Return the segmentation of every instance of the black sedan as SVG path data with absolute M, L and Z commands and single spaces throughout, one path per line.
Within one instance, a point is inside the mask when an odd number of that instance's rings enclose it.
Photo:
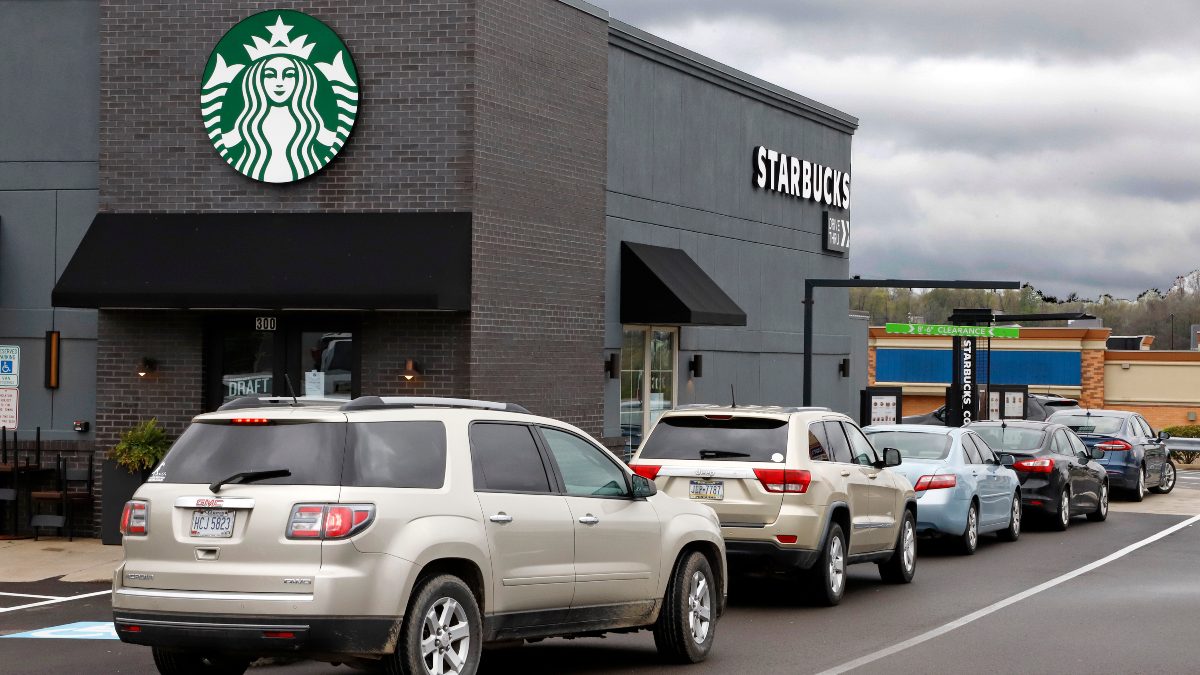
M 1078 436 L 1067 427 L 1061 424 L 1015 421 L 989 421 L 972 423 L 968 427 L 983 437 L 996 453 L 1008 453 L 1014 456 L 1015 462 L 1012 467 L 1016 471 L 1020 485 L 1023 508 L 1035 509 L 1049 516 L 1054 529 L 1065 530 L 1073 516 L 1086 515 L 1090 521 L 1103 521 L 1107 518 L 1109 495 L 1108 474 L 1096 460 L 1105 454 L 1100 448 L 1089 449 Z

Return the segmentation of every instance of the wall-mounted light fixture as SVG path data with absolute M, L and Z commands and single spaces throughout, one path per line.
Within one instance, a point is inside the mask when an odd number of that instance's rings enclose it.
M 620 375 L 620 353 L 613 353 L 608 356 L 605 362 L 604 370 L 610 379 L 617 379 Z
M 840 376 L 845 378 L 850 376 L 850 358 L 843 358 L 839 363 L 838 370 Z
M 46 388 L 55 389 L 59 388 L 60 348 L 60 331 L 46 331 L 45 336 L 45 379 L 44 383 Z
M 157 372 L 158 363 L 157 360 L 149 357 L 143 357 L 138 367 L 137 372 L 138 376 L 143 378 L 150 374 Z
M 418 362 L 411 358 L 406 360 L 405 369 L 403 373 L 403 376 L 406 381 L 410 381 L 423 373 Z
M 1194 411 L 1189 411 L 1187 414 L 1187 420 L 1190 422 L 1195 422 L 1197 419 L 1197 413 Z
M 690 376 L 694 378 L 699 378 L 703 376 L 703 358 L 701 354 L 694 354 L 688 361 L 688 371 Z

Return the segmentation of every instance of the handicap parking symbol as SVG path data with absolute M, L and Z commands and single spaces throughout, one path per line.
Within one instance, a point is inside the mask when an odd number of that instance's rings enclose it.
M 14 374 L 14 361 L 10 360 L 0 360 L 0 374 Z
M 103 639 L 114 640 L 118 639 L 113 622 L 78 622 L 20 633 L 0 636 L 0 638 L 29 638 L 52 639 Z

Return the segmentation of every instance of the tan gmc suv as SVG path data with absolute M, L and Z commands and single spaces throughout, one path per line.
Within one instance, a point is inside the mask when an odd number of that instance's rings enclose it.
M 726 595 L 725 551 L 719 524 L 711 508 L 662 494 L 578 429 L 507 404 L 450 399 L 364 397 L 348 402 L 240 398 L 214 413 L 198 416 L 126 507 L 122 520 L 125 560 L 114 574 L 113 611 L 117 633 L 124 642 L 151 646 L 160 673 L 243 673 L 253 657 L 287 654 L 363 666 L 382 665 L 388 673 L 476 673 L 484 644 L 559 636 L 651 629 L 660 653 L 677 662 L 699 662 L 709 653 Z
M 688 406 L 662 415 L 630 464 L 637 474 L 654 480 L 664 493 L 710 505 L 719 515 L 732 570 L 758 574 L 804 573 L 803 591 L 817 604 L 836 605 L 844 595 L 846 564 L 875 561 L 885 581 L 908 584 L 915 574 L 915 527 L 916 503 L 913 489 L 905 477 L 887 468 L 901 464 L 898 450 L 877 451 L 850 418 L 822 408 Z

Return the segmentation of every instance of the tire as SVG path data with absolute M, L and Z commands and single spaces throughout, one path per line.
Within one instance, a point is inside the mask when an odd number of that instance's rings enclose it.
M 811 570 L 808 571 L 804 579 L 808 599 L 814 604 L 820 606 L 835 606 L 839 604 L 844 594 L 846 579 L 846 561 L 847 551 L 844 534 L 840 525 L 836 523 L 832 523 L 821 555 Z
M 1158 494 L 1169 494 L 1175 487 L 1177 480 L 1177 471 L 1175 465 L 1169 460 L 1164 463 L 1162 471 L 1162 477 L 1158 486 L 1151 488 L 1152 491 Z
M 152 651 L 154 662 L 160 674 L 165 675 L 243 675 L 249 666 L 250 659 L 215 655 L 210 657 L 194 652 L 170 650 L 153 646 Z
M 1023 510 L 1021 498 L 1018 492 L 1013 497 L 1009 524 L 1007 528 L 998 532 L 998 537 L 1001 541 L 1010 542 L 1014 542 L 1018 540 L 1020 535 Z
M 703 554 L 694 551 L 679 559 L 666 590 L 662 609 L 653 629 L 654 641 L 659 654 L 667 661 L 684 664 L 701 662 L 707 657 L 713 645 L 717 620 L 718 597 L 715 577 L 710 564 Z
M 1096 510 L 1087 514 L 1088 521 L 1103 522 L 1107 518 L 1109 507 L 1109 488 L 1107 482 L 1101 484 L 1099 498 L 1099 502 Z
M 967 517 L 967 523 L 964 531 L 958 538 L 956 543 L 959 553 L 963 555 L 972 555 L 977 551 L 979 535 L 978 508 L 976 503 L 972 501 L 969 506 Z
M 1136 485 L 1132 490 L 1130 494 L 1130 500 L 1134 502 L 1143 502 L 1146 492 L 1145 468 L 1144 465 L 1139 468 L 1138 480 Z
M 878 565 L 881 578 L 886 582 L 900 584 L 910 583 L 915 575 L 916 559 L 916 541 L 915 520 L 911 511 L 905 509 L 905 514 L 899 531 L 895 548 L 891 557 L 886 561 Z
M 1070 491 L 1065 487 L 1060 495 L 1058 509 L 1051 517 L 1051 526 L 1054 531 L 1064 531 L 1069 527 L 1071 517 L 1070 510 Z
M 473 675 L 478 669 L 482 648 L 482 621 L 477 601 L 470 589 L 460 578 L 450 575 L 440 575 L 429 578 L 418 585 L 408 606 L 395 654 L 384 658 L 384 671 L 390 675 L 442 675 L 449 672 L 456 672 L 460 675 Z

